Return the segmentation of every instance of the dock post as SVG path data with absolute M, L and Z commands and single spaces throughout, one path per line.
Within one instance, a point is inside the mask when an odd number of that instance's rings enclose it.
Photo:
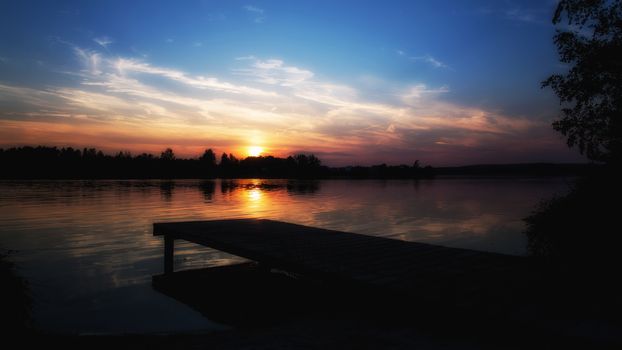
M 164 235 L 164 274 L 174 273 L 174 238 L 170 235 Z

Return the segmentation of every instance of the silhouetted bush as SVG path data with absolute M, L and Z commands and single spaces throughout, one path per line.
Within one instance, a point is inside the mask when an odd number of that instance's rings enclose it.
M 526 220 L 527 226 L 528 249 L 531 255 L 543 264 L 539 265 L 547 271 L 549 282 L 548 286 L 542 286 L 544 293 L 551 293 L 559 300 L 564 300 L 575 309 L 602 317 L 618 317 L 622 309 L 622 288 L 619 281 L 620 266 L 622 266 L 622 255 L 620 251 L 622 239 L 619 207 L 622 200 L 622 186 L 619 181 L 619 173 L 606 170 L 578 180 L 568 194 L 559 196 L 543 202 Z
M 619 252 L 622 235 L 620 228 L 619 205 L 622 200 L 622 187 L 616 177 L 611 173 L 598 172 L 578 180 L 567 194 L 558 196 L 541 203 L 538 209 L 525 219 L 527 226 L 526 233 L 528 240 L 528 247 L 531 254 L 538 257 L 555 260 L 557 264 L 570 268 L 574 271 L 584 268 L 590 270 L 596 268 L 600 270 L 607 269 L 612 266 L 622 266 L 622 256 Z

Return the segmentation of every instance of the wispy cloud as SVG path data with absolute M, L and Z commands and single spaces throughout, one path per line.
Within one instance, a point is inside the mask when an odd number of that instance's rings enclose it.
M 428 64 L 435 68 L 452 69 L 448 65 L 436 58 L 429 54 L 418 56 L 408 56 L 406 52 L 400 49 L 395 51 L 398 56 L 402 57 L 406 57 L 411 60 L 417 62 L 423 62 Z
M 260 8 L 253 6 L 249 5 L 245 5 L 247 6 L 244 6 L 244 9 L 250 12 L 252 12 L 263 15 L 264 14 L 264 10 Z
M 264 146 L 277 156 L 303 149 L 326 155 L 326 161 L 335 165 L 365 156 L 363 162 L 396 161 L 391 155 L 439 162 L 447 148 L 463 154 L 475 154 L 488 144 L 502 144 L 534 136 L 530 132 L 540 124 L 525 118 L 509 117 L 493 111 L 446 102 L 443 97 L 450 91 L 446 86 L 432 87 L 420 82 L 403 86 L 393 84 L 389 93 L 396 98 L 374 101 L 368 99 L 361 86 L 353 86 L 320 79 L 313 71 L 274 58 L 260 59 L 250 55 L 234 62 L 242 66 L 233 71 L 234 80 L 211 76 L 194 75 L 177 69 L 155 65 L 142 59 L 110 55 L 74 46 L 74 53 L 82 67 L 74 74 L 82 78 L 81 86 L 63 86 L 40 88 L 0 85 L 0 125 L 2 130 L 14 130 L 6 135 L 5 144 L 38 138 L 38 143 L 50 140 L 85 145 L 124 145 L 123 149 L 141 151 L 157 151 L 166 145 L 181 148 L 178 152 L 198 153 L 204 147 L 228 147 L 227 152 L 247 145 L 248 140 L 263 140 Z
M 108 46 L 114 43 L 114 40 L 106 36 L 103 36 L 95 38 L 92 40 L 99 45 L 104 48 L 108 48 Z
M 257 23 L 261 23 L 265 20 L 264 13 L 264 9 L 256 7 L 257 6 L 248 5 L 244 5 L 243 9 L 253 14 L 254 14 L 254 22 Z
M 504 14 L 509 20 L 522 22 L 527 23 L 542 24 L 546 24 L 546 21 L 542 18 L 543 12 L 542 10 L 527 9 L 519 7 L 511 7 L 513 8 L 506 9 Z
M 401 95 L 402 99 L 405 103 L 410 104 L 414 101 L 432 95 L 437 95 L 449 92 L 449 88 L 445 86 L 440 87 L 431 89 L 424 84 L 417 84 L 410 87 Z
M 552 0 L 554 1 L 542 1 L 540 6 L 532 7 L 525 7 L 519 3 L 515 3 L 511 1 L 507 1 L 497 6 L 491 6 L 481 7 L 473 11 L 474 14 L 484 16 L 493 16 L 514 22 L 526 24 L 551 25 L 550 18 L 558 1 Z
M 234 70 L 237 74 L 252 77 L 255 81 L 267 84 L 272 84 L 286 86 L 291 86 L 311 78 L 314 74 L 311 71 L 293 66 L 285 65 L 283 61 L 278 59 L 259 60 L 255 59 L 251 67 L 239 69 Z
M 220 81 L 219 79 L 212 77 L 197 76 L 193 77 L 181 71 L 162 67 L 153 66 L 139 59 L 132 59 L 119 58 L 108 60 L 108 63 L 115 68 L 118 75 L 124 76 L 130 73 L 141 73 L 145 74 L 156 75 L 173 80 L 198 89 L 208 89 L 238 94 L 255 95 L 274 96 L 273 93 L 262 90 Z
M 101 58 L 101 54 L 95 51 L 74 46 L 73 49 L 77 57 L 82 64 L 82 65 L 86 70 L 88 72 L 92 75 L 98 75 L 102 72 L 100 70 Z
M 450 69 L 450 67 L 446 64 L 442 62 L 434 57 L 428 54 L 421 56 L 413 56 L 409 57 L 411 60 L 424 62 L 430 65 L 435 68 L 441 68 Z
M 246 60 L 254 60 L 258 59 L 256 57 L 252 55 L 247 55 L 249 56 L 243 56 L 235 57 L 235 60 L 239 61 Z

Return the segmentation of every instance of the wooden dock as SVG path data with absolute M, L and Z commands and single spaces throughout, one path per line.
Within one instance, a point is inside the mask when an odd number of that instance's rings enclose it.
M 570 337 L 620 345 L 619 324 L 598 322 L 586 328 L 565 299 L 558 299 L 560 290 L 551 287 L 548 274 L 542 274 L 542 266 L 523 257 L 461 249 L 323 229 L 264 219 L 238 219 L 154 224 L 154 235 L 165 237 L 165 274 L 153 276 L 153 285 L 155 289 L 194 308 L 208 317 L 234 325 L 240 322 L 263 323 L 266 317 L 278 320 L 296 317 L 297 313 L 315 313 L 331 319 L 344 310 L 377 320 L 410 320 L 417 318 L 427 324 L 433 322 L 444 330 L 450 322 L 458 330 L 471 325 L 473 330 L 530 329 L 529 334 Z M 243 257 L 257 262 L 232 266 L 184 271 L 173 273 L 174 242 L 178 238 Z M 256 265 L 281 269 L 306 277 L 298 279 L 284 278 Z M 606 333 L 595 333 L 593 326 L 617 330 Z M 249 314 L 257 316 L 249 320 Z
M 264 219 L 225 220 L 161 223 L 154 223 L 154 236 L 164 235 L 165 244 L 165 273 L 173 272 L 174 240 L 181 239 L 209 247 L 258 262 L 263 265 L 316 279 L 390 291 L 403 292 L 418 296 L 452 298 L 454 303 L 470 303 L 473 295 L 477 295 L 481 298 L 490 298 L 493 293 L 498 297 L 522 282 L 517 277 L 523 275 L 525 259 L 520 257 L 419 243 L 318 228 Z

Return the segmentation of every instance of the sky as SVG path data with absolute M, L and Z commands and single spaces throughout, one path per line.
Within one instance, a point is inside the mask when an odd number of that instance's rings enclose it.
M 158 153 L 169 147 L 182 157 L 197 157 L 207 148 L 246 157 L 251 146 L 263 155 L 286 156 L 298 153 L 315 153 L 326 165 L 412 164 L 415 160 L 435 166 L 490 163 L 567 162 L 585 161 L 576 150 L 568 150 L 563 137 L 551 129 L 551 122 L 560 115 L 558 98 L 539 85 L 550 74 L 564 71 L 551 40 L 556 28 L 550 23 L 556 0 L 518 1 L 485 0 L 459 1 L 234 1 L 19 1 L 0 1 L 0 147 L 35 145 L 96 147 L 110 153 L 121 151 Z

